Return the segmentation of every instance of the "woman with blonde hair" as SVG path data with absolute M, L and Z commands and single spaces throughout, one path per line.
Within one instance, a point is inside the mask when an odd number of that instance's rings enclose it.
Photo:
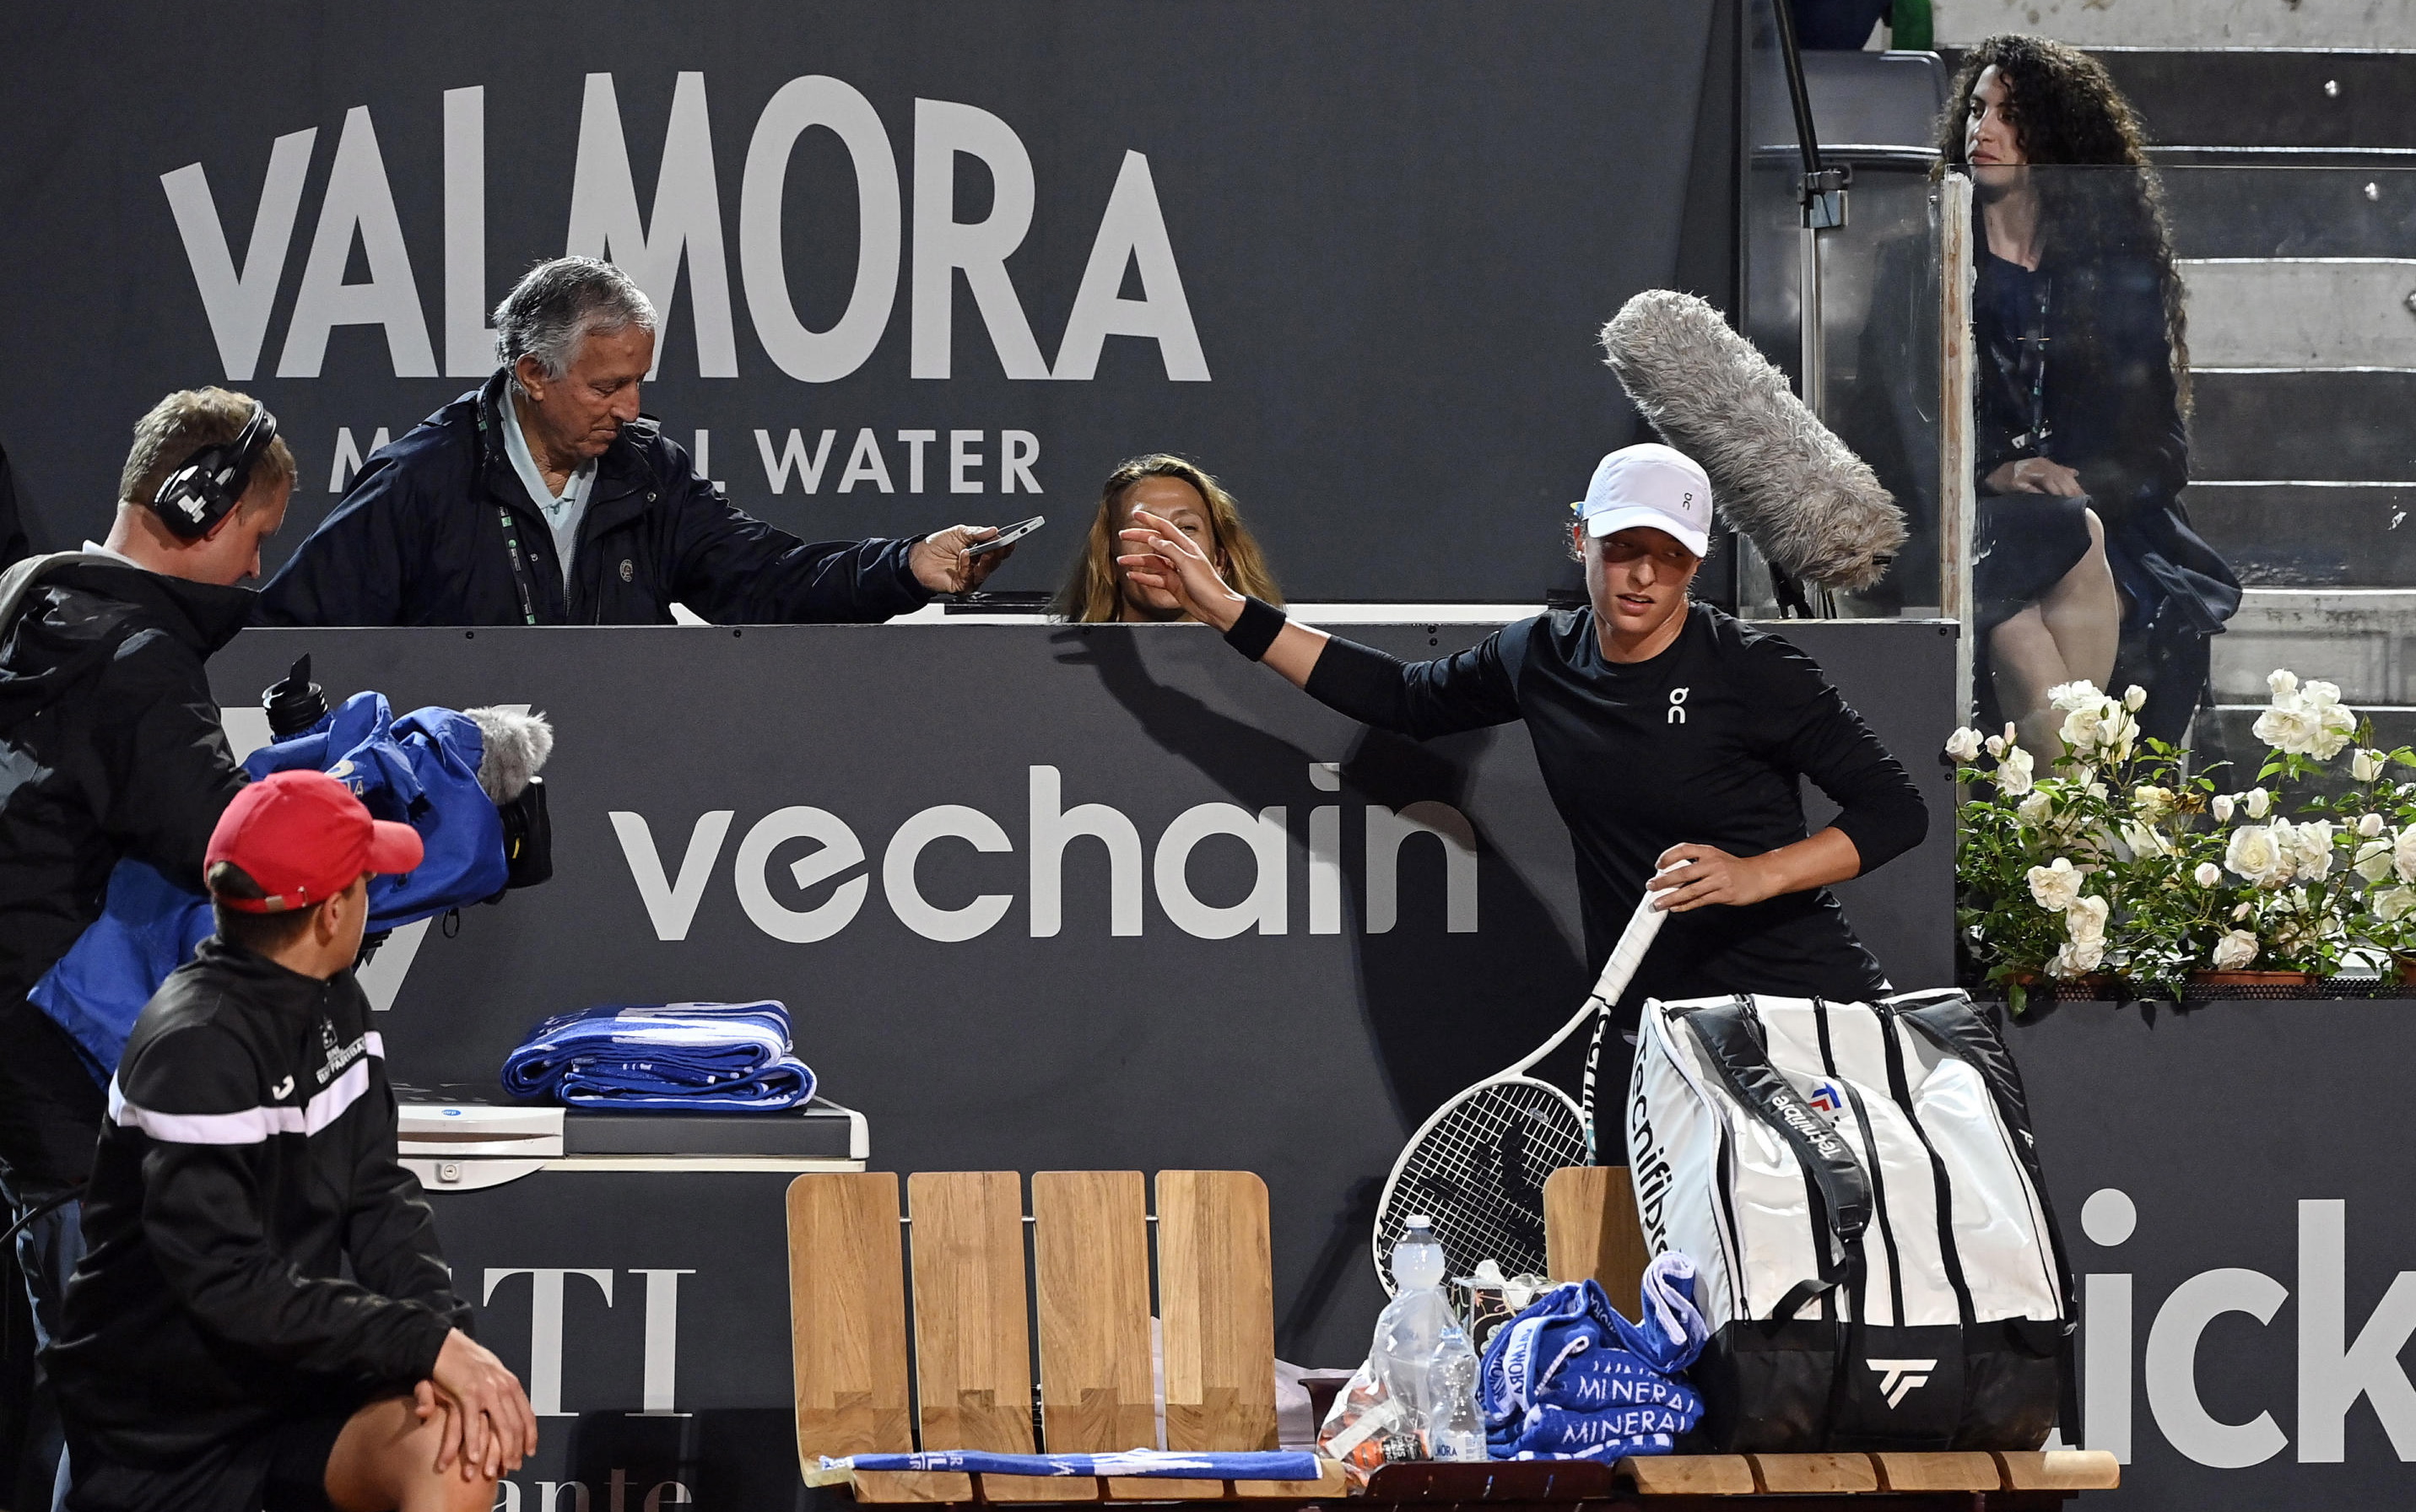
M 1103 486 L 1100 505 L 1083 548 L 1051 607 L 1056 617 L 1069 622 L 1176 622 L 1195 619 L 1181 598 L 1164 587 L 1137 582 L 1118 562 L 1123 548 L 1118 532 L 1131 525 L 1136 508 L 1175 524 L 1216 566 L 1222 579 L 1245 594 L 1279 606 L 1282 600 L 1258 543 L 1243 522 L 1233 499 L 1206 470 L 1181 457 L 1152 453 L 1128 460 L 1110 472 Z

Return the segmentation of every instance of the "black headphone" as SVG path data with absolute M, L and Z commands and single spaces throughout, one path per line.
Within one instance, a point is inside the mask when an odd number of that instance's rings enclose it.
M 251 469 L 278 434 L 277 420 L 257 398 L 251 416 L 232 443 L 215 444 L 199 448 L 160 485 L 150 505 L 174 535 L 186 541 L 201 540 L 234 508 L 246 491 Z

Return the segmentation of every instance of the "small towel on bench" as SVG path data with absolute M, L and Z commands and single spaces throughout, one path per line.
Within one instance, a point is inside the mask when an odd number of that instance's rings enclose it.
M 1244 1451 L 1179 1452 L 1139 1449 L 1107 1454 L 1021 1455 L 963 1450 L 894 1454 L 863 1454 L 838 1459 L 822 1457 L 823 1471 L 955 1472 L 993 1474 L 1081 1477 L 1112 1476 L 1311 1481 L 1321 1477 L 1319 1456 L 1309 1452 Z
M 1709 1332 L 1690 1295 L 1695 1268 L 1685 1256 L 1671 1251 L 1648 1266 L 1641 1288 L 1643 1323 L 1632 1323 L 1613 1309 L 1600 1285 L 1591 1280 L 1556 1287 L 1494 1335 L 1482 1359 L 1479 1389 L 1494 1459 L 1604 1458 L 1671 1452 L 1675 1436 L 1692 1428 L 1703 1413 L 1700 1398 L 1676 1375 L 1699 1354 Z
M 789 1014 L 781 1002 L 768 1000 L 750 1003 L 695 1003 L 603 1007 L 546 1019 L 506 1058 L 501 1077 L 506 1091 L 521 1098 L 552 1097 L 567 1105 L 631 1110 L 781 1111 L 808 1103 L 816 1088 L 813 1073 L 792 1052 Z

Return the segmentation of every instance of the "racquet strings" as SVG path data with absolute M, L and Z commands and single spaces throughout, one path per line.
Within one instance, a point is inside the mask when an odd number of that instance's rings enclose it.
M 1492 1082 L 1469 1090 L 1421 1140 L 1406 1159 L 1380 1218 L 1375 1251 L 1387 1258 L 1412 1216 L 1429 1216 L 1445 1254 L 1449 1278 L 1468 1277 L 1481 1260 L 1494 1259 L 1506 1276 L 1547 1274 L 1543 1186 L 1553 1170 L 1583 1163 L 1585 1130 L 1565 1095 L 1548 1085 L 1524 1080 Z

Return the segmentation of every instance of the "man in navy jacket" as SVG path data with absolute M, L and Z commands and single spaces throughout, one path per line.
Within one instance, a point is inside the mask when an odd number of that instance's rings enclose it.
M 357 626 L 672 623 L 673 601 L 714 623 L 877 622 L 923 606 L 932 594 L 975 588 L 1013 548 L 970 558 L 967 548 L 996 531 L 961 524 L 916 540 L 808 543 L 736 510 L 694 473 L 687 452 L 639 414 L 639 389 L 654 360 L 657 317 L 644 294 L 617 267 L 590 258 L 561 258 L 530 271 L 495 312 L 502 368 L 479 389 L 456 400 L 369 459 L 350 491 L 263 590 L 258 621 L 276 625 Z

